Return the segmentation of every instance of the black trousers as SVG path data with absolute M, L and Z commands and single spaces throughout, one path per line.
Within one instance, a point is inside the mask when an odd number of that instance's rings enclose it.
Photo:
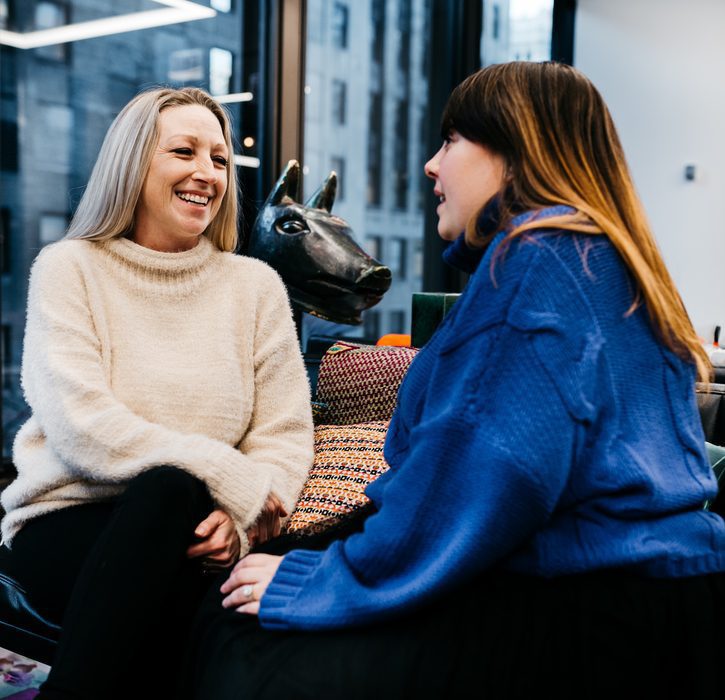
M 711 700 L 725 697 L 725 576 L 716 575 L 679 579 L 651 579 L 620 571 L 606 571 L 548 580 L 498 571 L 486 574 L 445 598 L 408 615 L 366 627 L 319 632 L 282 632 L 262 629 L 256 618 L 221 608 L 220 576 L 200 608 L 190 650 L 187 691 L 193 700 L 256 700 L 289 697 L 323 700 L 356 699 L 386 700 L 473 697 L 495 700 L 527 699 L 548 696 L 563 700 L 647 698 L 682 700 Z M 308 544 L 287 540 L 272 553 Z M 309 549 L 320 545 L 311 539 Z
M 23 584 L 35 606 L 52 620 L 62 622 L 62 634 L 48 680 L 41 689 L 38 700 L 141 698 L 175 698 L 191 621 L 212 577 L 203 573 L 198 562 L 188 560 L 185 551 L 192 542 L 194 529 L 214 507 L 204 483 L 174 467 L 158 467 L 143 473 L 131 481 L 122 496 L 113 501 L 71 507 L 34 519 L 24 526 L 13 541 L 10 559 L 11 573 Z

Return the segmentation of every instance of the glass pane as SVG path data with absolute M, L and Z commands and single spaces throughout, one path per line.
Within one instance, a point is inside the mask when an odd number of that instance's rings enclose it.
M 481 65 L 483 66 L 515 60 L 542 61 L 551 59 L 551 43 L 553 8 L 553 0 L 482 0 L 483 8 L 483 29 L 481 39 Z
M 264 86 L 265 66 L 261 59 L 265 0 L 200 0 L 190 7 L 202 18 L 179 17 L 175 23 L 130 31 L 126 25 L 143 14 L 147 17 L 169 8 L 153 0 L 0 0 L 0 26 L 21 38 L 29 32 L 74 23 L 78 39 L 65 43 L 54 43 L 27 49 L 0 46 L 0 128 L 0 175 L 2 243 L 3 458 L 9 457 L 13 437 L 27 415 L 18 380 L 21 357 L 29 267 L 41 247 L 63 236 L 72 211 L 77 204 L 108 126 L 122 106 L 142 88 L 158 84 L 203 86 L 225 102 L 234 123 L 238 169 L 246 204 L 263 199 L 258 176 L 258 144 L 264 141 L 258 95 Z M 82 38 L 83 23 L 113 17 L 114 34 Z
M 422 288 L 420 264 L 423 230 L 423 199 L 429 192 L 420 174 L 427 157 L 425 146 L 426 109 L 428 94 L 428 61 L 431 0 L 308 0 L 305 93 L 304 156 L 303 169 L 305 198 L 309 197 L 333 169 L 339 175 L 338 192 L 332 211 L 349 224 L 359 245 L 393 272 L 393 284 L 380 302 L 363 314 L 363 325 L 333 324 L 303 313 L 303 348 L 311 334 L 374 340 L 386 333 L 410 333 L 411 295 Z

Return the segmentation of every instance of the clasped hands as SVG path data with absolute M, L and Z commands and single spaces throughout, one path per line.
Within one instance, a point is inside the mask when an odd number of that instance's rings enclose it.
M 238 560 L 241 549 L 240 542 L 233 520 L 225 511 L 218 509 L 211 512 L 195 529 L 194 534 L 199 540 L 187 549 L 187 557 L 194 559 L 201 559 L 203 567 L 209 570 L 220 570 L 228 568 Z M 287 512 L 282 502 L 274 493 L 270 493 L 255 523 L 245 532 L 251 548 L 281 534 L 281 519 L 286 516 Z

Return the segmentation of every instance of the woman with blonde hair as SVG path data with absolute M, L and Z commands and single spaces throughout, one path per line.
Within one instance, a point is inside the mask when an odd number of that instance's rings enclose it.
M 286 291 L 278 275 L 263 262 L 233 254 L 237 244 L 237 190 L 230 123 L 223 108 L 201 89 L 156 88 L 140 93 L 120 112 L 108 131 L 86 190 L 64 240 L 43 249 L 32 266 L 22 370 L 23 388 L 33 415 L 17 434 L 13 457 L 18 476 L 2 493 L 3 567 L 21 583 L 39 612 L 63 627 L 56 655 L 39 699 L 168 697 L 180 670 L 177 662 L 187 637 L 189 622 L 210 579 L 205 573 L 230 566 L 254 544 L 280 533 L 281 522 L 293 506 L 312 460 L 310 393 Z M 148 663 L 156 671 L 138 675 Z
M 707 377 L 706 359 L 655 244 L 633 186 L 609 111 L 593 84 L 577 70 L 554 62 L 492 65 L 472 75 L 453 91 L 442 118 L 443 146 L 424 167 L 438 199 L 438 234 L 450 243 L 444 259 L 472 274 L 462 295 L 407 371 L 384 447 L 390 469 L 366 490 L 375 508 L 354 533 L 322 548 L 248 554 L 203 605 L 195 641 L 194 697 L 228 700 L 298 696 L 325 698 L 481 697 L 490 698 L 722 698 L 720 665 L 725 651 L 725 522 L 703 505 L 717 493 L 694 396 L 696 377 Z

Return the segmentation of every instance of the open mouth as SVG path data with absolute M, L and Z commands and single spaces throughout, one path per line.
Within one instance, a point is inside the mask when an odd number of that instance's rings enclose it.
M 211 197 L 202 195 L 192 194 L 181 192 L 175 192 L 176 196 L 186 203 L 197 206 L 204 208 L 211 201 Z

